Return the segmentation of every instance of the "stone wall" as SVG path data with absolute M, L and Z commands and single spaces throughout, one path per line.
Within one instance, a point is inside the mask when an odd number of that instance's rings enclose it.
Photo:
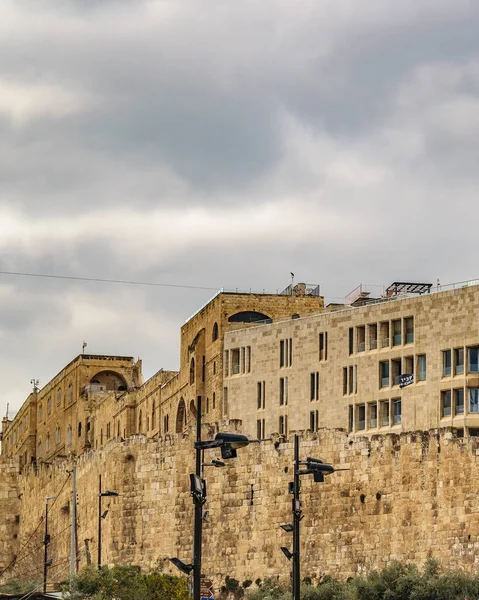
M 302 574 L 317 580 L 326 573 L 344 577 L 382 567 L 393 558 L 421 563 L 432 556 L 448 567 L 469 571 L 477 567 L 479 546 L 479 483 L 475 476 L 478 467 L 479 441 L 475 438 L 456 438 L 454 430 L 349 438 L 343 430 L 322 430 L 317 433 L 305 432 L 300 445 L 301 457 L 314 456 L 350 470 L 329 475 L 324 484 L 315 484 L 310 475 L 302 478 L 302 496 L 305 519 L 301 522 Z M 187 562 L 191 560 L 193 513 L 188 474 L 195 468 L 191 436 L 181 435 L 154 439 L 138 436 L 122 442 L 113 440 L 100 451 L 83 455 L 77 462 L 78 498 L 79 565 L 87 564 L 86 542 L 92 561 L 96 562 L 98 512 L 98 474 L 103 475 L 103 489 L 116 489 L 122 496 L 104 500 L 102 509 L 110 509 L 103 523 L 103 564 L 128 563 L 175 572 L 166 558 L 176 556 Z M 290 567 L 279 547 L 292 545 L 291 535 L 283 532 L 278 526 L 291 520 L 291 497 L 286 490 L 292 478 L 293 443 L 277 439 L 246 447 L 224 469 L 209 469 L 206 474 L 208 489 L 208 517 L 204 525 L 204 572 L 219 582 L 227 575 L 242 580 L 275 575 L 288 577 Z M 53 466 L 43 465 L 37 473 L 31 471 L 20 476 L 21 503 L 19 541 L 21 545 L 42 520 L 46 495 L 58 495 L 51 511 L 51 579 L 62 579 L 68 571 L 71 478 L 66 474 L 71 465 L 59 460 Z M 41 530 L 35 535 L 29 559 L 20 556 L 16 574 L 41 564 Z M 221 428 L 232 430 L 240 424 L 234 421 Z
M 0 573 L 13 560 L 18 548 L 18 523 L 20 512 L 20 504 L 18 494 L 18 482 L 17 478 L 18 466 L 17 461 L 12 458 L 0 458 Z

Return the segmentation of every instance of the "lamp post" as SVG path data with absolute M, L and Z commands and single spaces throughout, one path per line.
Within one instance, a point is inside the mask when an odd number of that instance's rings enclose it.
M 293 524 L 284 524 L 280 526 L 284 531 L 293 533 L 293 550 L 292 554 L 287 547 L 280 547 L 288 560 L 293 560 L 292 593 L 292 600 L 300 600 L 300 522 L 303 517 L 300 496 L 300 475 L 313 474 L 314 481 L 318 483 L 324 482 L 324 476 L 333 472 L 346 469 L 335 469 L 332 465 L 324 463 L 319 459 L 308 457 L 303 462 L 299 458 L 299 436 L 295 434 L 294 441 L 294 480 L 290 486 L 290 490 L 293 494 L 292 506 Z M 300 468 L 305 465 L 305 469 Z
M 112 490 L 107 490 L 104 492 L 102 492 L 102 477 L 100 473 L 99 478 L 98 508 L 98 533 L 97 556 L 98 570 L 101 570 L 102 536 L 102 520 L 107 517 L 108 509 L 102 513 L 102 497 L 119 497 L 119 492 Z
M 238 449 L 246 446 L 253 441 L 248 439 L 245 435 L 221 432 L 217 433 L 214 440 L 202 441 L 201 434 L 202 398 L 198 395 L 197 402 L 196 440 L 194 446 L 196 452 L 195 473 L 190 475 L 191 494 L 194 502 L 194 525 L 193 558 L 192 564 L 187 564 L 175 557 L 169 560 L 182 571 L 187 574 L 193 573 L 193 600 L 201 600 L 201 575 L 202 553 L 203 506 L 206 501 L 206 483 L 202 476 L 204 466 L 223 467 L 225 463 L 216 459 L 207 464 L 202 461 L 204 450 L 220 448 L 222 459 L 236 458 Z
M 45 527 L 43 540 L 44 548 L 44 558 L 43 581 L 43 593 L 46 593 L 47 586 L 47 582 L 48 568 L 51 564 L 51 560 L 48 559 L 48 546 L 50 542 L 50 536 L 48 532 L 48 501 L 56 498 L 56 496 L 47 496 L 45 504 Z

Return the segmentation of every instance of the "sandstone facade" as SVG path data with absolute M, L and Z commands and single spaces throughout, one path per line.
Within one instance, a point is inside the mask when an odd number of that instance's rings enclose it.
M 103 489 L 116 489 L 121 497 L 110 499 L 109 513 L 103 524 L 103 563 L 126 562 L 169 570 L 168 556 L 190 561 L 193 511 L 187 475 L 194 470 L 192 438 L 198 397 L 202 398 L 206 437 L 231 428 L 266 441 L 248 447 L 225 469 L 207 473 L 209 519 L 205 524 L 205 571 L 220 581 L 226 574 L 242 580 L 289 572 L 278 546 L 289 544 L 278 524 L 290 520 L 287 484 L 292 478 L 292 431 L 302 431 L 301 451 L 352 470 L 331 475 L 321 486 L 304 479 L 303 573 L 316 579 L 326 572 L 343 576 L 379 567 L 394 558 L 423 562 L 429 555 L 458 568 L 474 569 L 479 540 L 476 468 L 479 434 L 479 285 L 467 285 L 458 289 L 411 297 L 389 298 L 361 307 L 323 306 L 323 298 L 298 287 L 293 295 L 218 294 L 182 326 L 179 372 L 160 370 L 144 384 L 140 362 L 128 357 L 80 355 L 41 390 L 36 387 L 12 422 L 4 418 L 0 483 L 0 512 L 7 515 L 0 547 L 0 573 L 19 552 L 15 567 L 3 575 L 25 575 L 42 569 L 41 521 L 47 495 L 57 495 L 52 507 L 51 580 L 61 580 L 68 572 L 71 526 L 71 483 L 68 473 L 76 464 L 78 479 L 78 566 L 96 561 L 98 476 L 103 476 Z M 400 375 L 412 375 L 408 387 L 400 388 Z

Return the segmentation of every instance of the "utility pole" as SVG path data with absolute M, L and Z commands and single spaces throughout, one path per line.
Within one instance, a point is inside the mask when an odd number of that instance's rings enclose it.
M 71 536 L 70 565 L 70 585 L 75 573 L 76 551 L 76 503 L 77 499 L 76 497 L 77 493 L 76 488 L 76 466 L 73 466 L 72 473 L 72 513 Z
M 47 588 L 47 584 L 48 568 L 51 563 L 48 558 L 48 546 L 50 542 L 50 536 L 48 532 L 48 500 L 57 498 L 54 496 L 50 496 L 46 498 L 45 509 L 45 526 L 43 542 L 44 546 L 44 558 L 43 581 L 43 593 L 46 593 Z
M 202 543 L 203 505 L 204 501 L 199 498 L 194 497 L 195 504 L 194 515 L 194 537 L 193 560 L 193 600 L 200 600 L 201 582 Z M 196 442 L 201 442 L 202 401 L 202 397 L 198 395 L 197 400 Z M 201 480 L 202 470 L 202 450 L 196 446 L 196 466 L 195 473 L 198 479 Z
M 293 527 L 294 525 L 293 537 L 293 600 L 300 600 L 300 522 L 302 517 L 302 513 L 300 497 L 300 476 L 299 471 L 300 467 L 299 460 L 299 436 L 295 434 L 294 441 L 294 473 L 292 510 L 293 514 Z
M 100 473 L 99 478 L 99 483 L 98 506 L 98 532 L 97 555 L 97 560 L 98 570 L 101 570 L 101 549 L 102 527 L 102 477 Z

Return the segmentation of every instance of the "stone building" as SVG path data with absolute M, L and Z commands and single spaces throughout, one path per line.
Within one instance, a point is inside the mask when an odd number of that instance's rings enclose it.
M 226 429 L 240 430 L 264 442 L 249 447 L 214 479 L 207 496 L 212 521 L 205 524 L 205 568 L 218 582 L 227 575 L 247 580 L 284 571 L 279 524 L 289 519 L 290 499 L 287 493 L 292 455 L 291 432 L 302 432 L 302 451 L 351 469 L 333 476 L 319 488 L 304 482 L 304 498 L 314 511 L 305 516 L 305 574 L 317 580 L 325 573 L 348 575 L 383 566 L 392 558 L 423 561 L 431 555 L 453 567 L 473 569 L 479 552 L 479 484 L 473 476 L 479 457 L 479 281 L 446 288 L 395 283 L 372 299 L 362 288 L 344 304 L 325 306 L 316 286 L 297 285 L 280 294 L 219 293 L 182 325 L 179 371 L 160 370 L 143 383 L 140 362 L 128 357 L 79 355 L 42 389 L 35 387 L 13 420 L 3 419 L 0 465 L 0 513 L 8 516 L 1 528 L 5 539 L 0 545 L 0 568 L 23 575 L 34 562 L 41 569 L 41 533 L 38 529 L 46 495 L 57 494 L 51 550 L 59 569 L 51 573 L 53 580 L 65 577 L 60 565 L 68 561 L 71 496 L 67 472 L 76 464 L 78 476 L 78 567 L 90 562 L 97 541 L 97 481 L 102 472 L 108 487 L 121 493 L 111 504 L 109 518 L 105 521 L 104 563 L 125 562 L 168 571 L 168 557 L 191 554 L 191 504 L 186 474 L 193 470 L 192 438 L 198 397 L 202 398 L 205 436 Z
M 227 399 L 223 397 L 223 348 L 225 332 L 238 327 L 247 328 L 258 322 L 319 312 L 325 306 L 318 287 L 299 284 L 293 289 L 287 288 L 282 294 L 261 294 L 220 292 L 185 322 L 181 329 L 179 372 L 160 370 L 144 384 L 141 369 L 141 362 L 129 357 L 80 354 L 40 390 L 35 383 L 34 389 L 13 419 L 4 418 L 2 424 L 2 456 L 19 458 L 20 468 L 32 463 L 51 460 L 55 456 L 74 454 L 78 455 L 87 449 L 99 450 L 112 438 L 124 439 L 137 434 L 153 437 L 163 434 L 181 433 L 195 417 L 197 397 L 202 396 L 205 422 L 215 422 L 229 417 Z M 249 348 L 242 356 L 243 368 L 251 369 L 251 354 Z
M 228 418 L 241 419 L 246 434 L 263 438 L 276 431 L 288 438 L 288 430 L 344 429 L 353 434 L 367 435 L 455 427 L 460 435 L 479 435 L 479 285 L 475 284 L 448 290 L 436 290 L 421 294 L 411 293 L 389 295 L 377 301 L 356 306 L 338 306 L 315 315 L 285 319 L 225 333 L 225 362 L 224 395 L 229 398 Z M 239 358 L 243 348 L 252 348 L 252 369 L 245 373 Z

